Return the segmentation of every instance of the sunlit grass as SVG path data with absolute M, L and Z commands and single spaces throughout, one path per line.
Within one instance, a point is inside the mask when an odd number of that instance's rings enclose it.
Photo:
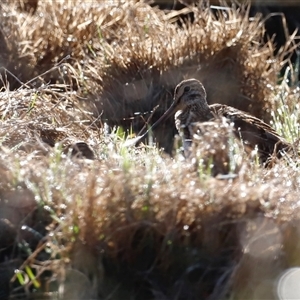
M 271 113 L 272 119 L 271 124 L 278 133 L 292 143 L 298 142 L 300 135 L 299 127 L 300 113 L 300 106 L 299 102 L 300 98 L 300 89 L 298 85 L 290 86 L 290 81 L 288 78 L 290 73 L 296 71 L 287 68 L 283 79 L 281 83 L 275 90 L 276 91 L 274 97 L 275 105 L 275 109 Z
M 182 76 L 202 75 L 208 84 L 214 79 L 234 79 L 233 86 L 240 86 L 247 101 L 239 101 L 259 116 L 269 116 L 267 109 L 271 109 L 271 123 L 278 133 L 297 146 L 299 135 L 299 89 L 289 69 L 280 84 L 275 84 L 277 68 L 285 54 L 274 58 L 271 44 L 260 45 L 263 29 L 260 19 L 249 20 L 237 10 L 230 9 L 218 19 L 208 10 L 195 10 L 195 22 L 180 27 L 168 19 L 169 15 L 142 2 L 130 1 L 93 8 L 66 1 L 45 1 L 38 16 L 24 16 L 8 6 L 2 16 L 12 40 L 6 49 L 13 49 L 12 69 L 18 73 L 23 81 L 33 84 L 30 91 L 25 83 L 18 91 L 5 87 L 1 93 L 0 205 L 1 211 L 0 224 L 6 234 L 1 236 L 4 250 L 3 270 L 15 271 L 6 282 L 11 285 L 11 296 L 52 297 L 52 290 L 63 299 L 99 299 L 198 299 L 223 299 L 226 291 L 231 299 L 242 299 L 246 293 L 249 299 L 256 299 L 262 289 L 271 300 L 277 278 L 286 269 L 299 263 L 299 215 L 300 167 L 298 156 L 288 155 L 267 168 L 261 165 L 256 151 L 248 152 L 236 139 L 227 123 L 215 123 L 195 136 L 191 156 L 184 157 L 181 142 L 176 139 L 172 157 L 159 148 L 155 132 L 150 132 L 145 144 L 126 146 L 126 141 L 137 134 L 127 120 L 135 124 L 135 111 L 147 114 L 159 103 L 162 111 L 171 98 L 174 86 Z M 74 155 L 68 146 L 81 141 L 90 146 L 95 154 L 95 159 Z M 239 71 L 231 78 L 227 77 L 228 66 L 211 74 L 209 68 L 215 69 L 216 54 L 222 62 Z M 66 64 L 56 65 L 64 56 L 73 58 Z M 124 86 L 131 86 L 129 99 L 124 97 Z M 222 91 L 220 84 L 216 88 L 209 86 L 211 94 Z M 22 28 L 16 38 L 14 26 Z M 15 39 L 21 39 L 15 48 Z M 265 65 L 271 60 L 275 65 Z M 115 125 L 110 127 L 103 120 Z M 49 69 L 49 64 L 57 66 Z

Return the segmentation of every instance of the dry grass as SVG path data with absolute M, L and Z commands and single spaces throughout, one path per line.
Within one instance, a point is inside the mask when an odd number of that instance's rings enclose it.
M 241 108 L 266 119 L 271 118 L 275 127 L 292 143 L 298 140 L 298 108 L 299 90 L 291 88 L 284 82 L 276 86 L 278 71 L 293 45 L 294 39 L 274 58 L 272 43 L 262 44 L 263 22 L 258 18 L 248 21 L 246 9 L 221 11 L 218 16 L 209 11 L 191 7 L 182 11 L 181 15 L 193 10 L 194 22 L 176 23 L 176 12 L 164 12 L 140 2 L 129 1 L 106 4 L 48 0 L 39 4 L 35 13 L 25 14 L 10 3 L 1 5 L 1 62 L 15 77 L 1 69 L 3 87 L 0 93 L 1 136 L 0 163 L 0 259 L 0 297 L 14 299 L 29 296 L 37 298 L 90 299 L 243 299 L 275 298 L 277 279 L 288 269 L 299 265 L 299 160 L 295 142 L 295 157 L 287 155 L 280 160 L 274 160 L 273 168 L 263 168 L 256 162 L 255 153 L 247 153 L 233 137 L 229 124 L 204 123 L 196 134 L 191 159 L 183 159 L 179 149 L 170 157 L 156 147 L 142 145 L 136 148 L 124 148 L 125 132 L 120 128 L 109 131 L 103 124 L 103 120 L 138 130 L 147 120 L 152 109 L 160 103 L 150 122 L 156 119 L 170 103 L 174 85 L 184 77 L 192 76 L 202 79 L 208 90 L 210 102 L 220 101 Z M 172 151 L 173 123 L 170 119 L 163 129 L 153 133 L 158 141 L 166 140 L 165 149 Z M 136 118 L 134 112 L 148 113 Z
M 5 91 L 0 94 L 0 105 L 2 121 L 1 140 L 3 146 L 13 149 L 18 149 L 30 153 L 35 150 L 35 147 L 43 152 L 47 151 L 47 145 L 43 145 L 42 141 L 52 147 L 57 143 L 60 143 L 62 147 L 66 147 L 72 143 L 83 141 L 87 142 L 93 145 L 95 143 L 99 133 L 87 125 L 91 123 L 91 114 L 82 110 L 79 106 L 77 97 L 72 93 L 66 91 L 62 93 L 58 92 L 63 86 L 50 86 L 46 88 L 38 90 L 29 90 L 23 89 L 12 92 Z
M 243 166 L 235 177 L 213 178 L 208 174 L 200 176 L 191 164 L 178 158 L 172 160 L 151 149 L 132 150 L 128 151 L 121 148 L 106 153 L 106 160 L 74 160 L 63 155 L 56 147 L 47 158 L 35 154 L 15 156 L 1 152 L 2 175 L 6 174 L 7 184 L 2 188 L 7 205 L 3 204 L 6 211 L 10 208 L 14 213 L 23 214 L 17 220 L 5 215 L 15 227 L 26 224 L 36 230 L 36 224 L 32 216 L 36 210 L 40 210 L 39 217 L 46 222 L 44 216 L 49 210 L 52 221 L 46 236 L 47 245 L 40 242 L 39 250 L 23 265 L 31 265 L 32 269 L 41 272 L 49 269 L 58 274 L 54 281 L 65 286 L 68 293 L 83 293 L 82 298 L 114 295 L 112 299 L 123 299 L 135 294 L 135 298 L 152 299 L 184 297 L 191 299 L 205 298 L 215 292 L 218 300 L 225 291 L 239 295 L 234 299 L 242 299 L 246 296 L 255 300 L 259 291 L 272 295 L 273 291 L 268 285 L 260 286 L 264 291 L 256 290 L 256 282 L 275 280 L 285 269 L 297 265 L 298 257 L 294 251 L 298 247 L 297 228 L 299 209 L 296 201 L 299 191 L 299 170 L 287 166 L 283 160 L 271 169 L 249 168 L 248 161 L 243 161 Z M 58 253 L 60 257 L 60 268 L 55 261 L 50 265 L 49 257 L 56 258 Z M 24 238 L 32 249 L 34 245 L 31 236 Z M 44 247 L 49 248 L 50 256 L 42 256 Z M 78 286 L 76 279 L 76 274 L 84 280 Z M 122 147 L 118 142 L 104 147 Z M 50 287 L 44 286 L 40 291 L 51 291 Z M 24 205 L 24 192 L 28 199 Z M 66 274 L 63 268 L 70 270 Z
M 234 106 L 269 121 L 271 112 L 274 107 L 272 87 L 276 81 L 278 73 L 287 57 L 296 44 L 293 38 L 274 56 L 272 43 L 263 44 L 264 24 L 258 16 L 249 21 L 247 8 L 242 6 L 238 9 L 222 9 L 213 12 L 208 9 L 192 7 L 186 8 L 179 12 L 163 12 L 144 3 L 133 1 L 115 2 L 104 5 L 96 2 L 78 3 L 71 1 L 45 1 L 37 9 L 35 14 L 20 14 L 16 6 L 2 4 L 2 9 L 5 13 L 1 15 L 3 52 L 1 51 L 2 66 L 17 76 L 17 80 L 7 73 L 3 80 L 5 85 L 8 80 L 11 89 L 19 87 L 22 82 L 32 87 L 39 87 L 41 82 L 67 84 L 78 91 L 84 98 L 88 97 L 84 104 L 111 125 L 120 125 L 127 129 L 131 127 L 137 133 L 147 121 L 150 113 L 158 104 L 160 105 L 149 122 L 155 121 L 170 104 L 174 87 L 182 78 L 195 77 L 201 79 L 207 88 L 209 103 L 220 102 Z M 169 121 L 155 132 L 156 141 L 171 154 L 172 139 L 175 131 L 173 122 Z M 193 21 L 182 22 L 178 19 L 192 13 Z
M 287 55 L 294 46 L 292 37 L 285 47 L 274 57 L 274 47 L 272 43 L 262 44 L 264 29 L 262 20 L 257 16 L 249 22 L 247 9 L 242 7 L 238 10 L 222 10 L 215 12 L 205 9 L 189 8 L 193 14 L 194 20 L 180 25 L 176 24 L 171 17 L 172 13 L 166 15 L 162 18 L 151 18 L 152 23 L 163 29 L 154 31 L 151 27 L 140 27 L 144 30 L 135 35 L 122 36 L 122 43 L 113 47 L 110 51 L 106 51 L 109 64 L 104 68 L 102 59 L 96 60 L 94 68 L 87 72 L 87 76 L 91 81 L 100 85 L 92 99 L 96 99 L 97 113 L 101 112 L 104 119 L 108 119 L 111 124 L 117 124 L 128 128 L 132 122 L 131 118 L 134 113 L 141 113 L 141 117 L 137 117 L 132 126 L 137 133 L 148 118 L 142 113 L 150 112 L 156 105 L 160 105 L 150 122 L 155 121 L 165 110 L 170 104 L 175 85 L 184 78 L 194 77 L 200 79 L 205 85 L 208 92 L 208 99 L 209 103 L 221 102 L 251 113 L 268 121 L 270 117 L 270 112 L 274 107 L 274 96 L 272 88 L 277 79 L 278 72 L 282 66 Z M 158 143 L 169 152 L 175 125 L 169 120 L 156 135 Z M 129 33 L 134 31 L 135 24 L 127 23 Z

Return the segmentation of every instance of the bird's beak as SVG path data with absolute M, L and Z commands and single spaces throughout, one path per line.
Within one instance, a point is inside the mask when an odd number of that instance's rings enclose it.
M 159 124 L 160 124 L 166 120 L 174 113 L 175 113 L 177 105 L 175 103 L 175 101 L 174 101 L 167 111 L 149 128 L 146 132 L 141 135 L 137 136 L 137 137 L 126 141 L 124 145 L 127 146 L 135 145 L 138 142 L 143 138 L 150 132 L 156 128 L 157 128 Z
M 149 132 L 149 130 L 154 130 L 158 125 L 166 120 L 174 113 L 175 113 L 176 107 L 175 102 L 172 103 L 172 104 L 164 114 L 146 131 Z

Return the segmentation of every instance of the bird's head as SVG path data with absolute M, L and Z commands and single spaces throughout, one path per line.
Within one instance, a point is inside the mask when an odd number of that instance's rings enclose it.
M 203 108 L 204 114 L 209 108 L 206 99 L 206 92 L 201 82 L 195 79 L 188 79 L 179 83 L 176 87 L 174 93 L 173 103 L 165 113 L 142 135 L 135 138 L 131 144 L 135 143 L 145 136 L 149 131 L 155 129 L 160 124 L 167 119 L 172 115 L 178 111 L 187 109 L 195 107 Z
M 173 105 L 175 110 L 182 110 L 186 108 L 191 107 L 195 105 L 205 106 L 207 105 L 206 96 L 206 92 L 204 87 L 201 82 L 196 79 L 188 79 L 181 82 L 176 86 L 174 94 L 174 101 Z
M 173 115 L 180 110 L 198 108 L 206 113 L 209 109 L 206 99 L 206 92 L 204 87 L 201 82 L 196 79 L 188 79 L 180 82 L 176 87 L 174 92 L 173 103 L 160 119 L 155 122 L 151 127 L 151 129 L 155 129 L 158 125 L 164 121 L 172 115 Z

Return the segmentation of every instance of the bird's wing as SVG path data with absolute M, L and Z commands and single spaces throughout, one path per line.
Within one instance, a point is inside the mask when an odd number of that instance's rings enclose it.
M 214 104 L 210 106 L 213 112 L 218 116 L 223 116 L 227 118 L 230 122 L 233 122 L 235 130 L 236 135 L 240 138 L 247 144 L 253 147 L 257 146 L 259 151 L 266 153 L 272 154 L 276 146 L 276 150 L 280 150 L 286 147 L 289 147 L 289 143 L 279 136 L 275 130 L 271 126 L 259 119 L 244 112 L 229 106 L 218 104 Z

